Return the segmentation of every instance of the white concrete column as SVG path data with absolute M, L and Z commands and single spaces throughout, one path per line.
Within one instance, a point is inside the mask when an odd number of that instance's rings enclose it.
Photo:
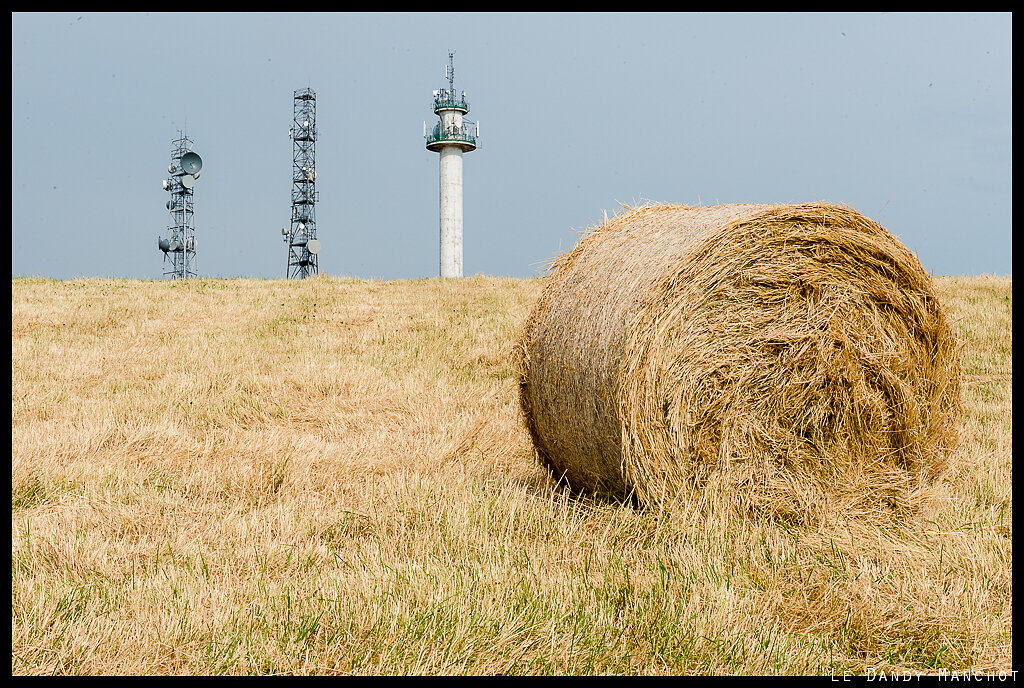
M 440 183 L 439 194 L 440 216 L 440 277 L 462 277 L 463 231 L 463 171 L 462 150 L 456 146 L 445 146 L 440 151 Z

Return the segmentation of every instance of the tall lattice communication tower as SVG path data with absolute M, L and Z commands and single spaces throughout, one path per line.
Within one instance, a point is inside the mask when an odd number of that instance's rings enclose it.
M 317 135 L 316 116 L 316 93 L 309 87 L 294 91 L 293 106 L 293 124 L 288 133 L 293 142 L 293 160 L 290 227 L 281 229 L 288 247 L 288 261 L 286 278 L 304 278 L 318 273 L 318 255 L 321 247 L 316 237 L 315 205 L 317 201 L 315 151 Z
M 193 141 L 179 130 L 177 138 L 172 141 L 171 164 L 167 167 L 170 177 L 163 181 L 163 189 L 170 193 L 170 198 L 166 203 L 168 214 L 168 238 L 158 237 L 158 247 L 164 254 L 164 276 L 173 279 L 183 279 L 197 276 L 196 244 L 194 218 L 194 184 L 199 176 L 202 163 L 200 156 L 192 151 Z

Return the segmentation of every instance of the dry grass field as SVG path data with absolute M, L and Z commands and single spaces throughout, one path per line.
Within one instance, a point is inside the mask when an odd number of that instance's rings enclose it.
M 1012 670 L 1012 286 L 1010 277 L 936 278 L 963 344 L 967 397 L 961 444 L 926 509 L 898 527 L 867 527 L 852 520 L 808 530 L 711 514 L 653 510 L 568 494 L 537 465 L 520 413 L 509 351 L 542 281 L 484 277 L 383 282 L 321 276 L 303 281 L 232 279 L 174 281 L 12 279 L 12 674 L 904 674 L 908 672 L 994 674 Z

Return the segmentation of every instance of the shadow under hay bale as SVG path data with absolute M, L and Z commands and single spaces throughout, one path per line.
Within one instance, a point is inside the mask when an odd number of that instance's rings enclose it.
M 727 503 L 746 512 L 810 524 L 840 512 L 856 518 L 885 518 L 911 509 L 942 469 L 957 439 L 962 391 L 959 345 L 927 275 L 914 255 L 882 227 L 847 207 L 811 202 L 799 205 L 644 206 L 630 209 L 584 235 L 573 250 L 554 259 L 551 274 L 516 344 L 521 407 L 539 459 L 574 489 L 617 496 L 633 493 L 644 504 L 688 503 L 692 509 Z

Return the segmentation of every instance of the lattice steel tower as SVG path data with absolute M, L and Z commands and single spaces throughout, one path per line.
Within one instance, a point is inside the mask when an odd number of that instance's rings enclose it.
M 310 88 L 294 91 L 293 108 L 293 126 L 288 132 L 293 141 L 293 161 L 290 227 L 282 230 L 288 250 L 287 278 L 303 278 L 318 273 L 318 255 L 321 243 L 316 238 L 315 204 L 318 199 L 316 188 L 315 146 L 317 137 L 316 116 L 316 93 Z
M 172 141 L 172 154 L 168 172 L 171 176 L 163 181 L 163 188 L 170 193 L 170 198 L 166 203 L 169 218 L 167 231 L 169 235 L 166 239 L 158 235 L 158 247 L 164 254 L 164 276 L 172 279 L 197 278 L 197 270 L 193 188 L 202 166 L 202 161 L 199 155 L 192 151 L 193 141 L 179 130 L 177 138 Z
M 470 110 L 465 92 L 457 93 L 454 88 L 454 53 L 449 52 L 449 61 L 445 71 L 448 88 L 433 91 L 433 112 L 439 116 L 439 121 L 429 133 L 424 122 L 424 135 L 427 150 L 440 153 L 439 185 L 440 277 L 461 277 L 463 273 L 463 153 L 476 150 L 479 144 L 479 124 L 462 118 Z

